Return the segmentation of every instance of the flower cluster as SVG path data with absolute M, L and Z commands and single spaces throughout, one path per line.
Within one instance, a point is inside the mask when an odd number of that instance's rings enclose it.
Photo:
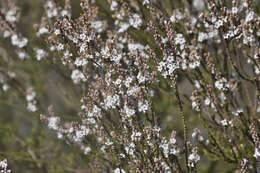
M 3 173 L 11 173 L 11 170 L 7 169 L 8 166 L 7 159 L 3 159 L 5 160 L 0 161 L 0 172 Z

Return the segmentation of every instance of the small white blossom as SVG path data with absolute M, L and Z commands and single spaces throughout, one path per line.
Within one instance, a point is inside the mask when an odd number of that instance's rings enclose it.
M 64 45 L 61 43 L 59 43 L 56 48 L 59 52 L 60 51 L 64 49 Z
M 34 100 L 36 95 L 36 92 L 32 90 L 29 90 L 27 95 L 26 96 L 26 100 L 29 102 Z
M 28 56 L 24 51 L 19 51 L 18 54 L 19 59 L 23 60 L 29 57 Z
M 103 31 L 104 27 L 104 26 L 102 21 L 93 21 L 92 23 L 91 21 L 91 27 L 96 30 L 94 31 L 100 33 Z
M 135 13 L 135 14 L 132 15 L 129 20 L 129 24 L 135 28 L 139 28 L 142 24 L 142 20 L 140 16 L 139 15 Z
M 33 102 L 29 102 L 27 105 L 27 109 L 31 112 L 33 112 L 37 111 L 37 107 L 36 106 Z
M 247 23 L 252 21 L 254 18 L 254 12 L 252 11 L 250 11 L 246 17 L 245 21 L 247 22 Z
M 203 41 L 208 39 L 208 34 L 203 32 L 200 32 L 198 36 L 198 40 L 199 42 L 203 42 Z
M 209 98 L 206 98 L 204 104 L 205 102 L 205 105 L 209 106 L 211 102 Z
M 226 79 L 223 77 L 222 78 L 216 81 L 215 83 L 215 87 L 219 89 L 220 90 L 225 90 L 229 88 L 229 84 L 228 84 Z
M 18 37 L 15 33 L 13 36 L 12 34 L 11 41 L 13 45 L 18 47 L 21 48 L 25 47 L 27 45 L 28 41 L 28 39 L 26 38 L 18 38 Z
M 56 29 L 54 32 L 55 35 L 59 35 L 61 33 L 60 29 Z
M 257 159 L 259 159 L 260 157 L 260 149 L 259 148 L 255 148 L 254 158 L 255 157 Z
M 233 115 L 238 116 L 242 114 L 243 113 L 243 109 L 241 108 L 237 109 L 237 110 L 232 112 Z
M 228 122 L 225 118 L 224 120 L 221 120 L 222 127 L 223 126 L 228 126 Z
M 5 30 L 3 34 L 3 37 L 6 38 L 10 36 L 11 36 L 11 32 L 10 32 L 7 30 Z
M 47 28 L 43 27 L 40 27 L 38 33 L 37 31 L 36 35 L 39 36 L 41 35 L 49 32 Z
M 205 7 L 204 1 L 202 0 L 193 0 L 193 6 L 198 10 L 203 10 Z
M 150 0 L 143 0 L 143 5 L 146 5 L 150 3 Z
M 104 100 L 104 103 L 105 109 L 109 109 L 111 108 L 115 109 L 117 105 L 118 107 L 120 103 L 120 100 L 119 95 L 115 94 L 116 95 L 111 95 L 107 96 Z
M 174 40 L 175 40 L 175 44 L 178 45 L 180 45 L 180 48 L 181 50 L 184 49 L 184 44 L 185 46 L 186 41 L 182 34 L 176 34 Z
M 114 171 L 114 173 L 126 173 L 123 169 L 119 168 L 116 168 Z
M 84 150 L 84 154 L 88 154 L 91 150 L 91 148 L 89 147 L 85 147 Z
M 217 29 L 221 27 L 222 25 L 223 27 L 223 21 L 224 20 L 220 19 L 216 21 L 215 24 L 215 28 L 217 28 Z
M 9 89 L 9 85 L 8 84 L 4 84 L 2 87 L 3 91 L 7 91 Z
M 72 77 L 73 82 L 77 84 L 78 83 L 81 81 L 86 82 L 87 80 L 87 79 L 83 73 L 77 69 L 73 70 L 73 71 L 71 75 L 71 79 Z
M 149 110 L 149 106 L 148 101 L 143 102 L 139 100 L 138 103 L 138 108 L 139 112 L 144 112 L 144 113 L 148 111 Z
M 125 105 L 124 107 L 124 111 L 125 111 L 127 117 L 131 117 L 135 114 L 135 110 L 130 108 L 129 107 Z
M 48 118 L 48 126 L 50 129 L 57 130 L 58 129 L 58 125 L 57 127 L 59 121 L 59 117 L 52 117 Z
M 46 52 L 42 49 L 36 49 L 36 59 L 39 61 L 46 56 L 47 56 L 47 52 Z
M 5 17 L 8 22 L 13 23 L 17 21 L 17 17 L 15 15 L 15 11 L 13 10 L 9 10 L 6 14 L 6 16 Z
M 120 33 L 124 32 L 131 26 L 127 23 L 120 23 L 119 27 L 120 25 L 120 27 L 118 31 Z
M 88 63 L 87 59 L 79 57 L 77 58 L 76 59 L 74 63 L 77 67 L 84 66 L 87 64 L 88 64 Z
M 200 157 L 197 153 L 193 153 L 189 155 L 188 159 L 189 161 L 188 166 L 191 167 L 195 167 L 195 164 L 199 162 L 200 161 Z
M 115 1 L 112 1 L 110 8 L 111 11 L 115 11 L 118 5 L 119 4 Z
M 238 8 L 236 7 L 232 7 L 232 12 L 233 14 L 237 14 L 238 12 Z

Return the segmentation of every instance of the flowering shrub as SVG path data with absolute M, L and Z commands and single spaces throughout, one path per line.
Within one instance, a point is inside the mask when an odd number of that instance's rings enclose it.
M 260 32 L 259 1 L 247 0 L 236 1 L 212 0 L 176 1 L 142 0 L 81 0 L 80 4 L 81 10 L 79 15 L 73 15 L 73 9 L 69 0 L 59 2 L 54 0 L 45 0 L 40 22 L 34 24 L 34 31 L 27 35 L 19 25 L 21 11 L 13 1 L 3 2 L 0 14 L 0 24 L 4 43 L 1 57 L 0 81 L 3 93 L 0 95 L 5 99 L 7 91 L 20 99 L 19 106 L 36 116 L 53 132 L 57 133 L 57 138 L 66 142 L 68 146 L 80 148 L 86 156 L 91 172 L 200 172 L 204 171 L 213 172 L 260 172 L 259 118 L 260 106 Z M 70 118 L 58 114 L 55 110 L 60 104 L 51 100 L 46 102 L 43 92 L 55 93 L 50 89 L 43 89 L 44 85 L 49 85 L 48 79 L 55 85 L 60 82 L 60 78 L 67 80 L 57 92 L 62 92 L 66 101 L 70 103 L 76 110 Z M 29 150 L 30 157 L 34 159 L 40 170 L 43 163 L 38 163 L 35 151 Z M 45 76 L 38 68 L 56 72 L 56 76 Z M 25 65 L 30 66 L 30 70 L 26 70 Z M 38 75 L 45 80 L 40 82 Z M 66 171 L 73 171 L 70 167 Z M 230 168 L 218 165 L 223 164 Z
M 0 162 L 0 169 L 1 173 L 10 173 L 11 171 L 7 169 L 8 163 L 7 165 L 7 160 L 6 159 L 1 161 Z

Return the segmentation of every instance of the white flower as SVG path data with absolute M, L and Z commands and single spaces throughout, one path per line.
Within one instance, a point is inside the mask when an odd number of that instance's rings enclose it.
M 119 27 L 120 25 L 120 27 L 118 31 L 120 33 L 124 32 L 128 29 L 130 25 L 127 23 L 120 23 Z
M 91 23 L 91 27 L 96 30 L 94 31 L 100 33 L 103 31 L 104 27 L 103 22 L 101 21 L 92 21 Z
M 118 79 L 112 83 L 116 84 L 114 85 L 121 86 L 121 84 L 122 80 L 120 79 Z
M 58 128 L 57 123 L 58 125 L 59 117 L 50 117 L 48 120 L 48 126 L 50 129 L 57 130 Z
M 64 137 L 62 133 L 58 132 L 57 133 L 57 137 L 58 139 L 62 139 Z
M 140 138 L 142 134 L 139 132 L 133 132 L 132 136 L 131 134 L 131 139 L 132 141 L 136 141 L 140 140 Z
M 219 89 L 220 90 L 227 90 L 225 89 L 229 88 L 229 84 L 228 86 L 227 81 L 223 76 L 222 78 L 216 81 L 215 83 L 215 87 Z
M 175 44 L 178 45 L 180 45 L 180 48 L 181 50 L 184 49 L 184 45 L 186 41 L 182 34 L 176 34 L 174 40 L 175 40 Z
M 243 5 L 244 8 L 248 8 L 248 4 L 245 0 L 242 5 Z
M 208 34 L 203 32 L 200 32 L 198 36 L 198 40 L 199 42 L 203 42 L 203 41 L 208 39 Z
M 131 77 L 127 77 L 125 81 L 125 85 L 128 89 L 129 88 L 131 83 L 133 82 L 133 78 Z
M 71 15 L 69 11 L 67 10 L 62 10 L 61 12 L 61 16 L 70 16 Z
M 124 111 L 125 111 L 127 117 L 131 117 L 135 114 L 135 110 L 130 108 L 129 107 L 125 105 L 124 107 Z
M 34 103 L 30 102 L 29 102 L 27 106 L 27 109 L 31 112 L 35 112 L 37 109 L 36 105 Z
M 135 14 L 132 15 L 129 20 L 129 24 L 135 28 L 139 28 L 142 24 L 142 20 L 140 16 L 139 15 L 135 13 Z
M 76 129 L 75 134 L 75 136 L 73 138 L 75 142 L 79 142 L 82 141 L 83 137 L 87 136 L 89 133 L 90 131 L 91 130 L 86 127 L 87 126 L 81 125 L 79 129 Z
M 84 150 L 84 154 L 88 154 L 91 150 L 91 148 L 89 147 L 85 147 Z
M 133 156 L 135 147 L 135 145 L 132 141 L 129 145 L 130 146 L 125 146 L 125 149 L 126 153 Z
M 143 0 L 143 5 L 149 4 L 150 2 L 150 0 Z
M 200 66 L 200 61 L 194 61 L 189 63 L 189 67 L 190 69 L 194 69 Z
M 205 7 L 204 1 L 202 0 L 193 0 L 193 6 L 198 10 L 203 10 Z
M 7 91 L 9 89 L 9 85 L 8 84 L 4 84 L 2 87 L 3 91 Z
M 117 54 L 115 55 L 114 55 L 110 57 L 111 61 L 113 61 L 118 64 L 122 58 L 124 56 L 121 54 Z
M 260 72 L 258 67 L 256 66 L 254 66 L 255 70 L 255 73 L 258 75 Z
M 64 45 L 61 43 L 59 43 L 56 48 L 59 52 L 60 51 L 64 49 Z
M 28 59 L 28 55 L 23 51 L 19 51 L 18 53 L 18 57 L 22 60 L 26 59 L 27 57 Z
M 33 101 L 36 95 L 36 91 L 35 93 L 33 90 L 29 92 L 28 93 L 26 96 L 26 100 L 29 102 Z
M 79 35 L 79 39 L 82 39 L 80 40 L 85 41 L 87 37 L 86 34 L 83 33 Z
M 221 28 L 219 27 L 223 26 L 223 20 L 220 19 L 216 21 L 215 24 L 215 28 Z
M 143 102 L 139 100 L 138 103 L 138 108 L 139 112 L 144 112 L 144 113 L 148 111 L 149 110 L 149 106 L 148 101 Z
M 198 138 L 198 139 L 201 143 L 204 139 L 203 136 L 200 135 Z
M 144 50 L 145 47 L 143 45 L 136 43 L 138 44 L 130 43 L 129 42 L 128 47 L 129 51 L 132 52 L 136 51 L 137 50 Z
M 0 172 L 3 173 L 12 173 L 10 172 L 12 171 L 7 169 L 8 165 L 7 163 L 7 159 L 3 159 L 5 160 L 0 161 Z
M 9 37 L 11 34 L 12 33 L 7 30 L 5 30 L 3 36 L 5 38 Z
M 119 4 L 115 1 L 112 1 L 110 8 L 111 11 L 115 11 L 118 5 Z
M 173 14 L 170 18 L 170 21 L 173 23 L 177 22 L 176 21 L 176 19 L 174 15 Z
M 255 151 L 254 156 L 256 159 L 260 158 L 260 149 L 259 148 L 255 148 Z
M 196 163 L 200 160 L 200 156 L 196 153 L 193 153 L 189 155 L 188 159 L 189 161 L 188 166 L 190 167 L 194 167 Z
M 242 114 L 243 113 L 243 109 L 241 108 L 237 109 L 237 110 L 232 112 L 233 115 L 238 116 Z
M 87 64 L 88 64 L 88 63 L 87 59 L 79 57 L 77 58 L 76 59 L 74 63 L 77 67 L 84 66 Z
M 77 69 L 73 70 L 73 71 L 71 75 L 71 79 L 72 77 L 73 82 L 77 84 L 78 83 L 81 81 L 86 82 L 87 80 L 87 79 L 83 73 Z
M 117 105 L 118 107 L 120 103 L 120 100 L 119 95 L 115 94 L 116 95 L 110 95 L 105 98 L 104 103 L 105 109 L 109 109 L 111 108 L 115 109 Z
M 171 144 L 175 144 L 176 143 L 176 139 L 174 138 L 170 138 L 169 144 L 170 143 Z
M 40 27 L 39 31 L 35 34 L 38 36 L 40 36 L 41 35 L 49 32 L 47 28 L 43 27 Z
M 16 16 L 15 15 L 15 11 L 11 10 L 9 10 L 6 14 L 6 20 L 11 23 L 18 21 L 17 20 Z
M 209 106 L 211 102 L 209 98 L 206 98 L 204 104 L 205 102 L 205 105 Z
M 61 33 L 60 29 L 56 29 L 54 32 L 55 35 L 59 35 Z
M 249 22 L 253 20 L 254 18 L 254 12 L 252 11 L 250 11 L 246 17 L 245 21 L 248 23 Z
M 238 12 L 238 8 L 237 7 L 233 7 L 232 9 L 232 13 L 235 14 L 239 13 Z
M 36 57 L 38 61 L 39 61 L 46 56 L 47 56 L 47 53 L 42 49 L 36 49 Z
M 221 120 L 222 127 L 223 126 L 228 126 L 228 122 L 225 118 L 224 120 Z
M 140 71 L 137 76 L 138 82 L 140 83 L 144 83 L 146 80 L 146 78 Z
M 15 33 L 13 36 L 12 34 L 11 41 L 13 45 L 18 47 L 21 48 L 25 47 L 27 45 L 28 41 L 28 39 L 26 38 L 20 38 L 22 39 L 18 38 L 18 37 Z
M 117 168 L 114 170 L 114 173 L 126 173 L 123 169 Z
M 47 17 L 50 18 L 57 16 L 58 12 L 56 7 L 55 9 L 55 5 L 52 1 L 48 1 L 47 6 L 48 8 L 46 12 L 47 13 Z

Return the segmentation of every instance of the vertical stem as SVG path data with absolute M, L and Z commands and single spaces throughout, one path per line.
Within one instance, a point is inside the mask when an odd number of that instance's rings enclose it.
M 178 85 L 177 87 L 176 83 L 174 83 L 175 95 L 178 101 L 179 107 L 179 114 L 182 120 L 183 127 L 184 131 L 184 135 L 185 151 L 185 156 L 187 169 L 188 173 L 190 172 L 190 170 L 188 164 L 188 152 L 187 137 L 187 128 L 185 118 L 183 111 L 183 105 L 181 100 L 180 97 L 178 89 Z

